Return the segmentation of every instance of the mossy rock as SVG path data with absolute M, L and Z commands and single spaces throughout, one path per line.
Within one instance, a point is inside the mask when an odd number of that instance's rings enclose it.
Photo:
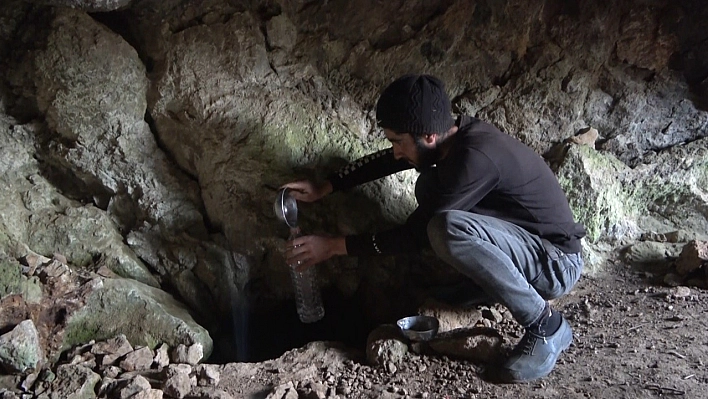
M 17 261 L 9 257 L 0 255 L 0 299 L 8 295 L 17 294 L 21 294 L 23 291 L 23 278 L 21 266 Z
M 204 350 L 204 358 L 208 357 L 213 349 L 213 342 L 206 329 L 195 322 L 184 305 L 162 290 L 128 279 L 95 279 L 94 289 L 86 298 L 84 307 L 71 314 L 68 318 L 62 349 L 64 350 L 79 344 L 111 338 L 121 334 L 125 335 L 132 345 L 143 345 L 154 349 L 158 344 L 165 343 L 172 347 L 182 344 L 189 345 L 200 343 Z
M 587 239 L 591 242 L 595 243 L 601 238 L 613 235 L 620 236 L 625 234 L 634 227 L 634 222 L 643 210 L 644 206 L 638 199 L 632 187 L 627 187 L 625 179 L 630 178 L 631 170 L 612 155 L 601 153 L 588 146 L 579 145 L 570 147 L 565 159 L 558 171 L 558 178 L 562 187 L 567 194 L 575 219 L 584 224 L 587 231 Z

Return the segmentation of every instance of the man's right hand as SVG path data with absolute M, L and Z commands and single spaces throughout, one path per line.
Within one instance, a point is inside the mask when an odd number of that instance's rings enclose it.
M 345 237 L 329 237 L 313 235 L 297 237 L 286 243 L 286 262 L 297 271 L 301 272 L 311 267 L 336 255 L 347 255 L 346 245 L 346 241 Z
M 301 180 L 285 184 L 282 186 L 291 189 L 291 196 L 299 201 L 308 202 L 313 202 L 319 200 L 333 191 L 333 187 L 329 181 L 325 181 L 322 185 L 318 185 L 309 180 Z

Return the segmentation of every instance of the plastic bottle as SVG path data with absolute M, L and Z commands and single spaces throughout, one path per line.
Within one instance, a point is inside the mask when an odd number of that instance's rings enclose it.
M 294 265 L 289 265 L 296 301 L 297 312 L 302 323 L 310 323 L 318 321 L 324 317 L 325 312 L 317 279 L 317 274 L 316 267 L 313 266 L 302 272 L 296 271 Z M 299 228 L 292 228 L 289 241 L 300 236 L 300 232 Z

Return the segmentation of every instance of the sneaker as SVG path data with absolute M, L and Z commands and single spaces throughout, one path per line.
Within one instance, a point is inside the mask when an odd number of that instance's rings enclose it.
M 547 337 L 539 335 L 530 330 L 527 331 L 521 340 L 513 350 L 509 358 L 502 367 L 501 374 L 501 381 L 512 383 L 530 381 L 547 376 L 553 369 L 561 352 L 568 348 L 572 342 L 573 338 L 572 328 L 563 317 L 560 327 L 555 333 Z

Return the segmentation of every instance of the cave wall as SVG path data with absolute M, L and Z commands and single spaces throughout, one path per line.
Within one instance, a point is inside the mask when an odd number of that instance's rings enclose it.
M 547 157 L 576 134 L 591 126 L 600 134 L 585 150 L 570 149 L 568 162 L 557 170 L 578 218 L 593 228 L 585 244 L 592 270 L 600 270 L 609 253 L 638 239 L 646 232 L 687 228 L 694 237 L 707 233 L 706 154 L 708 75 L 708 6 L 698 0 L 681 2 L 633 0 L 615 2 L 458 0 L 424 1 L 218 1 L 214 0 L 54 1 L 11 1 L 0 4 L 0 94 L 5 142 L 4 186 L 9 188 L 1 215 L 3 252 L 20 259 L 29 250 L 49 256 L 55 252 L 68 254 L 68 262 L 89 269 L 108 264 L 118 275 L 165 288 L 189 305 L 200 321 L 210 326 L 230 311 L 236 297 L 265 308 L 292 295 L 281 251 L 287 233 L 274 217 L 271 205 L 278 185 L 299 177 L 320 178 L 350 160 L 388 145 L 374 125 L 374 106 L 379 90 L 396 77 L 409 72 L 431 73 L 445 80 L 455 111 L 476 116 L 493 123 Z M 324 286 L 348 298 L 356 298 L 379 321 L 403 310 L 415 293 L 406 291 L 429 281 L 430 273 L 443 280 L 449 276 L 432 259 L 401 257 L 369 259 L 337 258 L 319 266 Z M 408 171 L 302 208 L 304 230 L 331 233 L 372 231 L 403 220 L 415 205 L 411 192 L 416 174 Z M 33 232 L 42 223 L 59 232 L 41 240 Z M 15 147 L 30 154 L 19 159 Z

